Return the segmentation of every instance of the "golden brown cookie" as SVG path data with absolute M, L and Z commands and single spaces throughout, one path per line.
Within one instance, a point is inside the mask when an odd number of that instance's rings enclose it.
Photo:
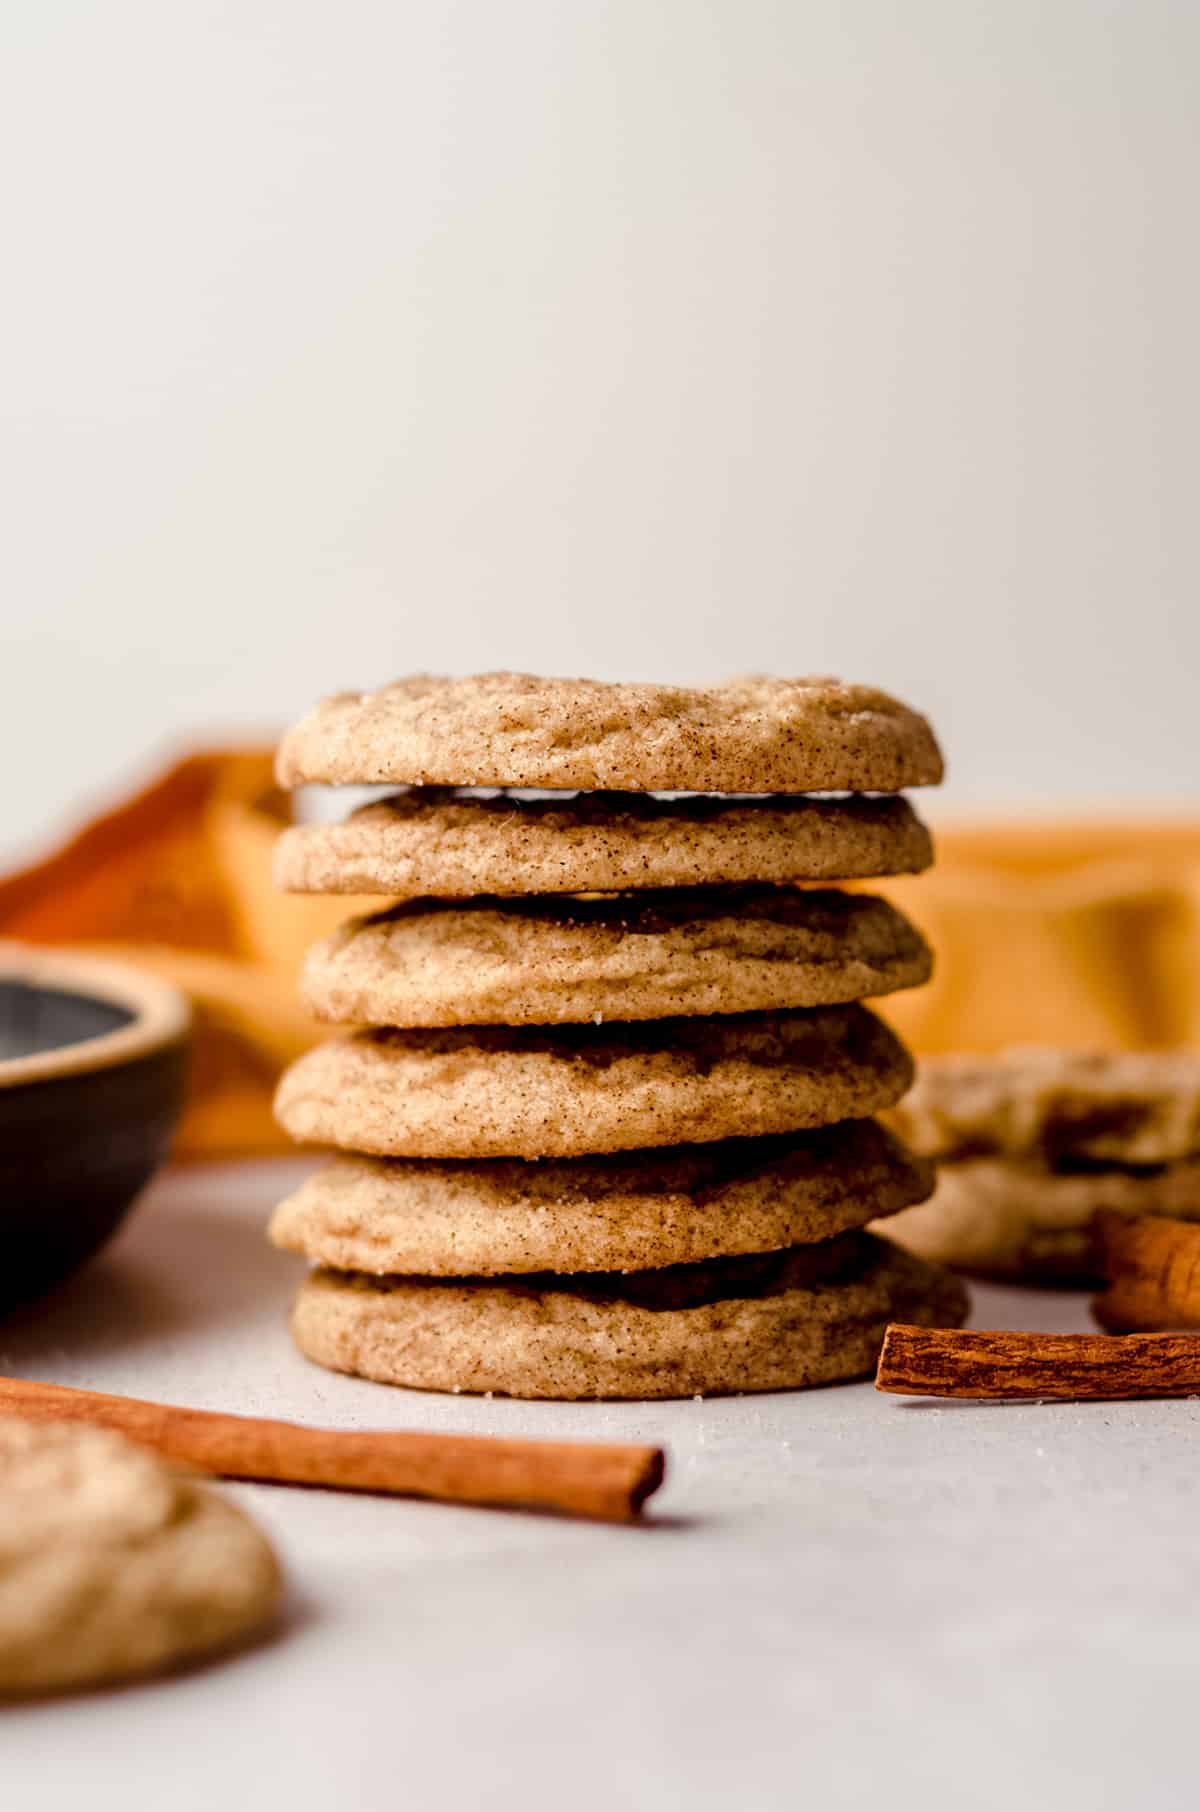
M 320 1018 L 337 1023 L 410 1027 L 594 1023 L 828 1006 L 923 984 L 933 968 L 928 946 L 901 912 L 873 895 L 749 886 L 718 891 L 682 889 L 580 900 L 561 896 L 507 900 L 486 897 L 465 903 L 415 902 L 348 922 L 308 952 L 300 988 L 306 1004 Z
M 793 794 L 813 791 L 890 792 L 940 781 L 943 769 L 939 748 L 926 719 L 881 691 L 822 677 L 783 679 L 753 676 L 699 688 L 547 678 L 515 673 L 490 673 L 463 678 L 416 675 L 369 693 L 345 692 L 325 700 L 283 738 L 276 768 L 283 787 L 309 782 Z
M 915 1086 L 893 1119 L 901 1134 L 922 1154 L 936 1158 L 978 1155 L 1044 1156 L 1050 1163 L 1063 1159 L 1103 1160 L 1120 1164 L 1163 1164 L 1200 1154 L 1200 1053 L 1183 1051 L 1108 1054 L 1034 1048 L 1012 1049 L 993 1056 L 955 1055 L 922 1061 Z
M 915 1254 L 985 1275 L 1039 1283 L 1091 1285 L 1100 1279 L 1089 1226 L 1094 1214 L 1102 1209 L 1133 1218 L 1154 1214 L 1200 1221 L 1200 1162 L 1194 1160 L 1143 1171 L 1114 1168 L 1055 1171 L 1038 1160 L 989 1157 L 942 1164 L 934 1197 L 887 1221 L 887 1235 Z
M 448 1282 L 418 1278 L 373 1279 L 318 1271 L 302 1286 L 292 1316 L 292 1332 L 302 1352 L 324 1366 L 393 1384 L 440 1391 L 493 1392 L 527 1398 L 659 1398 L 805 1387 L 870 1374 L 876 1362 L 886 1324 L 895 1319 L 927 1325 L 958 1325 L 966 1312 L 966 1294 L 953 1276 L 867 1234 L 849 1233 L 815 1245 L 627 1275 Z
M 570 1156 L 792 1131 L 874 1113 L 898 1100 L 911 1081 L 912 1060 L 896 1036 L 864 1007 L 852 1006 L 814 1011 L 562 1028 L 471 1028 L 429 1031 L 373 1030 L 320 1044 L 285 1071 L 276 1096 L 276 1116 L 295 1139 L 378 1155 L 445 1158 Z
M 920 872 L 933 861 L 930 835 L 904 798 L 895 797 L 729 799 L 718 795 L 667 799 L 638 793 L 541 794 L 413 788 L 361 807 L 342 822 L 291 827 L 277 840 L 275 883 L 287 891 L 386 895 L 397 899 L 623 891 L 646 888 L 844 880 Z
M 114 1433 L 82 1425 L 0 1420 L 0 1696 L 39 1693 L 107 1682 L 156 1671 L 247 1640 L 272 1619 L 280 1600 L 279 1568 L 266 1538 L 238 1506 Z
M 442 1162 L 341 1157 L 310 1178 L 275 1210 L 270 1231 L 274 1243 L 326 1268 L 370 1274 L 481 1275 L 528 1272 L 631 1271 L 816 1242 L 924 1199 L 932 1187 L 932 1170 L 873 1121 L 861 1120 L 775 1138 L 743 1139 L 614 1156 L 535 1162 L 508 1160 Z

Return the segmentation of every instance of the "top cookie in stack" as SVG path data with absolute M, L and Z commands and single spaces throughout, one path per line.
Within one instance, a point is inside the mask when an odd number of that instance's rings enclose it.
M 405 789 L 334 824 L 296 827 L 281 838 L 276 878 L 289 890 L 383 894 L 398 904 L 347 924 L 309 955 L 302 991 L 319 1017 L 359 1029 L 315 1049 L 284 1075 L 276 1111 L 293 1136 L 344 1152 L 276 1211 L 271 1236 L 321 1267 L 301 1290 L 292 1325 L 301 1348 L 324 1364 L 397 1384 L 533 1396 L 644 1397 L 805 1385 L 870 1371 L 887 1320 L 958 1321 L 965 1298 L 950 1276 L 859 1229 L 929 1194 L 930 1172 L 869 1116 L 896 1103 L 913 1077 L 908 1052 L 859 1001 L 927 980 L 932 959 L 918 932 L 885 901 L 825 884 L 921 870 L 932 860 L 928 834 L 898 791 L 941 779 L 941 756 L 926 720 L 882 693 L 829 680 L 748 679 L 698 690 L 491 674 L 468 679 L 419 678 L 326 701 L 285 737 L 278 759 L 281 783 L 386 784 Z

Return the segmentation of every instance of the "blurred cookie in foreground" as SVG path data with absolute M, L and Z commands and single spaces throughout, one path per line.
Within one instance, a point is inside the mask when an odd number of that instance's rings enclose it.
M 245 1643 L 271 1622 L 280 1601 L 281 1574 L 270 1544 L 251 1519 L 228 1499 L 111 1431 L 74 1425 L 0 1420 L 0 1697 L 47 1693 L 108 1683 L 154 1673 Z
M 918 1152 L 939 1162 L 938 1185 L 932 1199 L 889 1220 L 888 1234 L 914 1253 L 987 1275 L 1037 1283 L 1087 1285 L 1100 1277 L 1091 1228 L 1096 1213 L 1200 1221 L 1200 1054 L 1181 1051 L 1108 1054 L 1037 1049 L 926 1060 L 909 1095 L 890 1121 Z

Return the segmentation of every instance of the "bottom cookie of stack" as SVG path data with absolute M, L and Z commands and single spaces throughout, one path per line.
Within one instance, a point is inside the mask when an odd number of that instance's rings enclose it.
M 803 1387 L 871 1373 L 888 1320 L 956 1325 L 966 1312 L 965 1292 L 949 1273 L 857 1228 L 925 1197 L 931 1173 L 877 1124 L 868 1119 L 772 1139 L 735 1139 L 701 1146 L 547 1163 L 338 1159 L 276 1210 L 271 1237 L 321 1266 L 301 1289 L 291 1327 L 302 1352 L 328 1367 L 395 1384 L 442 1391 L 493 1392 L 531 1398 L 652 1398 Z
M 385 1382 L 438 1391 L 498 1393 L 528 1398 L 660 1398 L 796 1388 L 864 1376 L 873 1371 L 888 1321 L 957 1326 L 966 1312 L 965 1292 L 953 1275 L 868 1234 L 851 1233 L 811 1246 L 648 1271 L 450 1280 L 317 1272 L 302 1287 L 292 1317 L 292 1333 L 304 1354 L 328 1367 Z

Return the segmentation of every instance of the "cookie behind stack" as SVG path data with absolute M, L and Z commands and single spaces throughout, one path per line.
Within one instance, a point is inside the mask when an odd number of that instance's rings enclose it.
M 898 1101 L 912 1078 L 908 1052 L 859 1001 L 925 981 L 931 957 L 917 931 L 885 901 L 824 884 L 920 870 L 931 860 L 928 835 L 897 789 L 940 779 L 940 755 L 925 720 L 880 693 L 827 680 L 749 680 L 700 691 L 496 674 L 465 680 L 422 678 L 328 700 L 287 736 L 279 753 L 281 782 L 392 784 L 405 789 L 336 825 L 293 828 L 281 839 L 276 878 L 292 890 L 381 895 L 402 903 L 349 923 L 309 955 L 302 991 L 317 1016 L 357 1029 L 308 1053 L 282 1079 L 276 1112 L 293 1136 L 343 1152 L 275 1212 L 271 1237 L 320 1266 L 301 1291 L 292 1322 L 299 1346 L 318 1362 L 397 1384 L 533 1396 L 642 1397 L 800 1386 L 869 1372 L 888 1319 L 959 1321 L 965 1298 L 952 1277 L 860 1229 L 928 1194 L 931 1173 L 870 1117 Z
M 894 1125 L 920 1152 L 940 1165 L 938 1187 L 933 1199 L 902 1214 L 889 1229 L 898 1241 L 917 1254 L 987 1275 L 1044 1284 L 1092 1285 L 1102 1274 L 1090 1231 L 1093 1217 L 1101 1209 L 1134 1218 L 1151 1214 L 1200 1221 L 1200 1055 L 1186 1050 L 1111 1054 L 1028 1048 L 986 1056 L 951 1055 L 923 1062 L 917 1085 L 893 1117 Z

